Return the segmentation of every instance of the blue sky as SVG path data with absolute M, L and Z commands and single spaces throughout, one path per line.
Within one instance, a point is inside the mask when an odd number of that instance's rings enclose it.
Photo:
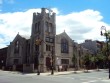
M 110 20 L 109 15 L 110 11 L 109 6 L 110 0 L 0 0 L 0 48 L 3 47 L 4 47 L 10 43 L 19 31 L 21 35 L 30 35 L 31 31 L 32 17 L 32 13 L 35 12 L 40 12 L 40 8 L 44 7 L 47 8 L 51 8 L 55 12 L 57 13 L 56 17 L 56 21 L 57 33 L 58 34 L 64 31 L 65 30 L 70 37 L 77 42 L 80 42 L 86 40 L 84 39 L 102 40 L 99 33 L 100 31 L 100 27 L 103 25 L 107 27 L 109 30 L 110 26 Z M 28 20 L 25 20 L 26 19 Z
M 2 11 L 3 12 L 13 12 L 20 11 L 24 11 L 28 9 L 35 8 L 49 7 L 51 8 L 55 7 L 59 9 L 62 13 L 62 14 L 66 14 L 74 11 L 81 11 L 87 9 L 91 9 L 100 11 L 101 13 L 104 17 L 104 19 L 103 20 L 107 22 L 109 22 L 110 18 L 107 17 L 109 17 L 109 13 L 110 11 L 109 6 L 110 0 L 1 0 L 2 3 L 0 8 Z

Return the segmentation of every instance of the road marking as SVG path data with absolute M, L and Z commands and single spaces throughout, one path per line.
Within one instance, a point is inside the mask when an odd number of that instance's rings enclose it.
M 98 80 L 93 80 L 88 82 L 92 83 L 90 82 L 96 82 Z
M 83 83 L 92 83 L 98 81 L 96 80 L 91 80 L 93 81 L 82 82 Z
M 57 76 L 53 76 L 51 77 L 63 78 L 75 79 L 74 77 L 67 77 Z
M 88 82 L 81 82 L 84 83 L 90 83 Z

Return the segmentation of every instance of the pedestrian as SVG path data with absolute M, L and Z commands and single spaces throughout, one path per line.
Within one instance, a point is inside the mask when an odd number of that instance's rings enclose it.
M 60 72 L 62 69 L 62 65 L 59 66 Z

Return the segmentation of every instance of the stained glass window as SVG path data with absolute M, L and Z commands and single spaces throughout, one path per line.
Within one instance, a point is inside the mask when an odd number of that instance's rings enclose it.
M 61 53 L 68 53 L 69 50 L 68 45 L 68 41 L 65 39 L 61 39 Z
M 15 47 L 14 51 L 15 55 L 17 53 L 19 53 L 19 41 L 16 41 L 15 43 Z

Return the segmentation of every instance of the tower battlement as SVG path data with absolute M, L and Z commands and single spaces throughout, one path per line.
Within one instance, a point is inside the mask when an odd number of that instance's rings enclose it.
M 46 20 L 51 22 L 55 22 L 55 18 L 56 14 L 57 13 L 53 12 L 53 10 L 46 8 L 41 8 L 41 13 L 37 12 L 38 13 L 34 12 L 33 15 L 33 22 L 37 22 L 39 19 Z

